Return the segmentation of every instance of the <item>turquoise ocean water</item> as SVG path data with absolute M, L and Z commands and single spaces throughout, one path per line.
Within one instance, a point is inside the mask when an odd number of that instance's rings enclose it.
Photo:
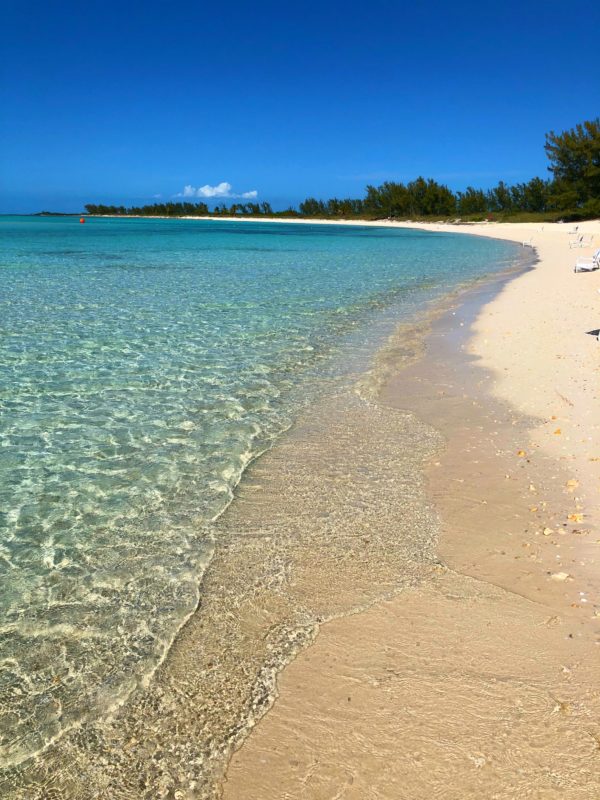
M 0 767 L 22 762 L 87 715 L 99 714 L 126 697 L 134 685 L 152 672 L 202 594 L 202 576 L 214 544 L 212 522 L 231 501 L 245 466 L 290 426 L 301 407 L 342 378 L 353 352 L 372 352 L 394 325 L 423 309 L 427 302 L 470 280 L 515 265 L 521 254 L 514 244 L 479 238 L 384 228 L 186 220 L 100 219 L 0 217 L 0 730 Z

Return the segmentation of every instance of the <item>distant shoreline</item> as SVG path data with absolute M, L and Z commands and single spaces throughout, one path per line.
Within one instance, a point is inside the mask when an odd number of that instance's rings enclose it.
M 588 220 L 576 223 L 560 222 L 510 222 L 488 221 L 477 222 L 421 221 L 382 219 L 377 220 L 357 219 L 332 219 L 318 218 L 240 217 L 202 216 L 165 217 L 142 215 L 81 215 L 91 219 L 100 218 L 121 219 L 170 219 L 212 221 L 227 221 L 243 223 L 256 223 L 265 222 L 281 224 L 309 224 L 412 229 L 433 232 L 458 233 L 482 236 L 512 241 L 528 246 L 535 246 L 534 238 L 536 234 L 555 232 L 564 235 L 576 230 L 581 235 L 598 233 L 600 220 Z
M 415 226 L 441 226 L 452 229 L 460 226 L 497 225 L 540 225 L 579 226 L 600 221 L 600 219 L 557 222 L 540 220 L 529 222 L 514 220 L 464 220 L 459 217 L 451 219 L 432 219 L 424 220 L 381 218 L 376 219 L 356 218 L 333 218 L 294 216 L 273 216 L 263 215 L 259 216 L 193 215 L 179 215 L 175 216 L 163 215 L 103 214 L 90 214 L 86 212 L 38 212 L 31 214 L 8 214 L 0 216 L 65 217 L 82 217 L 86 219 L 146 219 L 254 222 L 345 225 L 398 227 Z

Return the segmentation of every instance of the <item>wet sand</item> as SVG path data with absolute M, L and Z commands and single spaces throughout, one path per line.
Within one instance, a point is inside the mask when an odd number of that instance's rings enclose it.
M 313 641 L 323 622 L 368 608 L 428 578 L 440 567 L 434 553 L 436 518 L 425 493 L 421 464 L 440 449 L 440 434 L 409 413 L 372 405 L 351 391 L 337 393 L 302 418 L 280 443 L 250 466 L 233 502 L 218 522 L 215 556 L 203 580 L 201 604 L 179 635 L 149 685 L 134 692 L 126 704 L 109 719 L 91 721 L 66 734 L 40 757 L 11 771 L 0 785 L 0 796 L 30 800 L 53 798 L 119 800 L 167 798 L 212 798 L 220 795 L 220 781 L 231 753 L 273 703 L 275 680 L 281 668 Z
M 40 758 L 12 770 L 0 786 L 0 795 L 21 800 L 200 798 L 467 797 L 597 798 L 600 748 L 596 593 L 597 534 L 587 498 L 593 487 L 591 444 L 579 447 L 580 460 L 560 459 L 535 436 L 548 435 L 555 422 L 515 407 L 502 397 L 503 383 L 483 360 L 500 356 L 480 351 L 469 335 L 518 283 L 538 273 L 535 269 L 504 285 L 475 288 L 433 323 L 424 358 L 414 358 L 422 349 L 423 325 L 401 330 L 368 379 L 335 392 L 300 418 L 292 430 L 247 470 L 233 503 L 215 525 L 216 553 L 203 583 L 202 601 L 148 686 L 142 686 L 108 719 L 92 721 L 65 735 Z M 597 352 L 593 338 L 583 336 L 581 363 L 590 367 Z M 559 418 L 564 429 L 581 414 L 572 397 Z M 500 357 L 521 341 L 502 335 Z M 517 315 L 518 330 L 528 334 L 534 323 Z M 584 524 L 567 518 L 585 512 Z M 221 777 L 237 746 L 225 781 Z M 595 397 L 582 390 L 583 404 Z
M 383 406 L 411 411 L 443 435 L 446 446 L 431 458 L 427 471 L 429 495 L 440 517 L 439 565 L 420 583 L 362 613 L 322 624 L 318 637 L 279 677 L 277 701 L 231 761 L 223 793 L 226 800 L 267 800 L 271 798 L 498 798 L 596 798 L 600 796 L 600 632 L 598 494 L 598 343 L 586 332 L 599 326 L 598 274 L 573 275 L 572 265 L 581 251 L 569 249 L 566 225 L 534 232 L 540 260 L 536 268 L 501 287 L 476 290 L 434 324 L 424 358 L 389 379 L 380 397 Z M 529 226 L 503 226 L 502 238 L 530 238 Z M 478 226 L 482 235 L 497 235 L 487 226 Z
M 0 778 L 0 796 L 17 800 L 101 800 L 211 799 L 219 795 L 223 774 L 233 749 L 239 745 L 273 703 L 276 678 L 283 667 L 312 642 L 324 622 L 366 609 L 428 579 L 440 567 L 434 549 L 438 521 L 426 494 L 422 467 L 442 446 L 441 434 L 411 413 L 375 404 L 354 390 L 359 369 L 300 416 L 292 429 L 248 468 L 236 492 L 236 499 L 214 525 L 215 553 L 202 582 L 200 606 L 180 631 L 167 656 L 148 683 L 133 691 L 126 703 L 109 716 L 88 721 L 66 733 L 39 756 L 8 770 Z M 414 358 L 410 344 L 396 355 L 403 360 Z M 421 340 L 420 333 L 413 338 L 417 349 Z

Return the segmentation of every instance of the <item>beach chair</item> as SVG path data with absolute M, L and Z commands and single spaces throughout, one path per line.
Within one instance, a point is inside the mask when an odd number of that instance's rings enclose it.
M 593 253 L 592 257 L 580 257 L 577 261 L 574 268 L 574 273 L 592 271 L 600 269 L 600 248 Z
M 533 237 L 531 237 L 527 240 L 525 240 L 522 242 L 522 246 L 524 247 L 528 247 L 533 248 Z
M 593 236 L 587 236 L 582 234 L 575 239 L 569 242 L 569 248 L 583 248 L 587 247 L 591 245 L 593 240 Z

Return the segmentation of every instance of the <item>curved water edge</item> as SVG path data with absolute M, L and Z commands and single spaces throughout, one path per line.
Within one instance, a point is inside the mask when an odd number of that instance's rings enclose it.
M 298 385 L 303 395 L 302 402 L 297 402 L 295 415 L 302 415 L 302 405 L 308 400 L 314 399 L 322 390 L 324 383 L 331 388 L 335 386 L 334 398 L 323 402 L 322 409 L 327 408 L 327 402 L 334 403 L 340 403 L 342 398 L 347 398 L 347 389 L 354 379 L 355 373 L 363 370 L 374 350 L 381 341 L 386 337 L 397 318 L 398 313 L 407 314 L 428 300 L 425 292 L 419 295 L 418 302 L 412 305 L 404 303 L 388 305 L 390 301 L 372 294 L 361 304 L 362 314 L 366 313 L 360 326 L 353 324 L 344 333 L 343 328 L 336 327 L 329 344 L 329 350 L 326 358 L 324 348 L 317 354 L 320 358 L 319 369 L 310 376 L 313 381 L 312 385 L 306 379 L 306 369 L 305 367 L 303 383 Z M 139 671 L 132 681 L 127 685 L 124 681 L 117 687 L 114 682 L 108 681 L 107 690 L 103 696 L 98 711 L 105 715 L 111 706 L 114 711 L 117 706 L 122 704 L 132 691 L 136 695 L 141 691 L 138 687 L 147 685 L 149 676 L 163 659 L 174 636 L 174 630 L 171 619 L 170 636 L 162 638 L 158 655 L 155 647 L 152 662 L 145 671 L 145 680 L 141 680 Z M 191 578 L 187 585 L 194 590 L 194 602 L 188 609 L 185 617 L 181 617 L 177 629 L 181 629 L 186 619 L 193 620 L 190 616 L 193 612 L 199 596 L 198 591 L 198 578 L 211 556 L 216 534 L 220 543 L 226 538 L 231 526 L 229 522 L 224 525 L 217 523 L 217 527 L 213 528 L 210 521 L 210 517 L 205 513 L 203 518 L 196 517 L 194 523 L 202 532 L 203 555 L 208 555 L 202 564 L 198 559 L 194 563 Z M 309 623 L 306 618 L 300 626 L 296 625 L 292 634 L 288 628 L 282 640 L 274 649 L 278 654 L 271 669 L 272 676 L 279 668 L 281 663 L 285 662 L 291 654 L 286 649 L 294 651 L 299 645 L 297 639 L 299 635 L 302 641 L 311 636 L 318 619 L 312 619 Z M 229 474 L 229 492 L 227 498 L 227 505 L 229 505 L 233 496 L 232 487 L 237 484 L 243 472 L 251 461 L 259 452 L 252 453 L 246 450 L 241 456 L 241 468 L 236 472 Z M 283 425 L 281 415 L 279 419 L 279 428 L 271 438 L 273 440 L 280 435 L 282 431 L 288 427 L 295 414 L 288 414 Z M 346 400 L 351 404 L 345 407 L 344 413 L 353 416 L 360 417 L 361 413 L 356 407 L 352 406 L 352 401 Z M 241 504 L 237 503 L 228 508 L 227 520 L 235 518 L 238 526 L 243 522 L 238 519 L 239 515 L 233 511 L 234 507 Z M 400 297 L 404 299 L 401 289 L 392 287 L 391 291 L 386 297 L 391 297 L 396 300 Z M 343 369 L 333 365 L 331 359 L 334 355 L 343 362 Z M 365 344 L 364 337 L 365 324 L 372 332 L 370 340 Z M 269 438 L 262 440 L 261 453 L 269 446 Z M 341 333 L 345 339 L 344 346 L 340 348 L 338 342 Z M 67 751 L 73 756 L 72 741 L 63 755 L 67 756 Z M 213 520 L 218 518 L 225 506 L 212 515 Z M 82 734 L 74 732 L 67 737 L 74 740 Z M 351 366 L 350 375 L 348 369 L 348 361 L 351 356 L 355 359 Z M 180 639 L 184 639 L 186 630 L 190 627 L 189 623 L 181 632 Z M 288 400 L 293 397 L 293 387 L 288 388 Z M 85 747 L 76 759 L 74 763 L 80 763 Z M 292 451 L 287 451 L 291 463 L 295 462 Z M 298 445 L 293 433 L 286 437 Z M 202 585 L 203 591 L 209 591 L 205 578 Z M 250 468 L 250 473 L 254 473 L 259 465 L 255 464 Z M 57 634 L 64 635 L 64 628 L 57 627 Z M 173 588 L 172 584 L 178 582 L 178 578 L 170 581 L 171 591 Z M 81 724 L 81 718 L 75 720 L 73 724 L 77 725 Z M 57 767 L 58 763 L 53 756 L 50 760 Z M 95 723 L 86 723 L 86 727 L 93 728 Z M 265 677 L 265 681 L 271 685 L 273 680 Z M 260 463 L 269 457 L 271 453 L 267 453 L 263 458 Z M 123 694 L 119 697 L 117 689 L 123 689 Z M 251 480 L 245 480 L 242 485 L 246 484 L 251 485 Z M 269 673 L 269 669 L 263 666 L 264 674 Z M 232 580 L 239 580 L 239 575 L 232 576 Z M 329 419 L 328 425 L 332 428 L 332 420 Z M 344 611 L 339 613 L 348 613 L 348 605 Z M 331 535 L 331 530 L 327 528 L 327 535 Z M 386 584 L 391 592 L 392 584 Z M 402 435 L 407 436 L 408 432 L 404 430 Z M 292 481 L 294 476 L 290 475 L 288 480 Z M 220 698 L 226 702 L 226 698 L 224 695 Z M 38 765 L 41 769 L 45 772 L 43 765 Z M 415 446 L 415 454 L 420 450 Z M 421 431 L 422 436 L 426 439 L 426 435 Z M 401 579 L 398 584 L 391 582 L 395 585 L 401 585 Z M 304 491 L 298 486 L 298 492 Z M 271 693 L 267 692 L 265 696 L 269 697 Z M 443 291 L 438 285 L 436 289 Z M 326 457 L 324 463 L 329 463 Z M 136 707 L 134 701 L 131 707 Z M 361 457 L 365 460 L 364 452 Z M 231 547 L 227 548 L 231 554 Z M 228 741 L 232 738 L 230 733 Z M 248 514 L 250 519 L 253 514 Z M 314 413 L 312 419 L 314 425 Z M 365 423 L 363 418 L 361 425 Z M 249 506 L 245 510 L 250 511 Z M 191 546 L 187 541 L 187 547 Z M 303 632 L 298 635 L 297 631 Z M 411 299 L 415 299 L 413 294 Z M 158 636 L 154 641 L 158 641 Z M 117 712 L 118 717 L 121 712 Z M 48 742 L 43 746 L 47 746 Z
M 276 675 L 314 636 L 321 623 L 336 616 L 354 613 L 421 581 L 437 564 L 434 551 L 435 516 L 424 494 L 421 478 L 422 461 L 431 457 L 442 443 L 438 435 L 411 415 L 379 408 L 348 391 L 321 405 L 248 470 L 237 497 L 219 523 L 219 540 L 210 568 L 204 575 L 201 604 L 178 635 L 165 661 L 147 688 L 136 687 L 126 704 L 111 717 L 88 721 L 60 738 L 41 758 L 30 760 L 6 773 L 6 796 L 42 798 L 53 788 L 60 797 L 157 797 L 162 784 L 189 792 L 189 797 L 213 797 L 232 748 L 240 742 L 273 701 Z

